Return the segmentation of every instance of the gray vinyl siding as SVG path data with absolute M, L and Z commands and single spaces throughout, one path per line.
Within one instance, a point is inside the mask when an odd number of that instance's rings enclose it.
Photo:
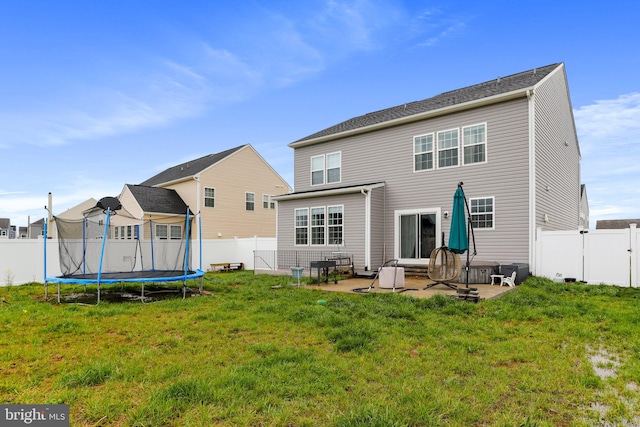
M 362 268 L 364 260 L 364 222 L 365 203 L 364 196 L 360 193 L 336 196 L 316 197 L 299 200 L 283 200 L 278 202 L 278 229 L 277 244 L 278 250 L 333 251 L 343 251 L 353 255 L 356 268 Z M 308 208 L 324 206 L 334 206 L 343 205 L 343 246 L 338 247 L 329 243 L 323 246 L 311 245 L 295 245 L 295 210 L 301 208 Z
M 528 262 L 529 196 L 529 154 L 528 103 L 526 97 L 364 134 L 294 149 L 295 166 L 294 171 L 296 192 L 385 181 L 385 207 L 383 211 L 384 221 L 381 228 L 374 224 L 372 212 L 372 264 L 377 256 L 378 239 L 383 239 L 388 260 L 393 258 L 395 245 L 394 224 L 396 210 L 441 208 L 441 212 L 451 211 L 454 193 L 460 181 L 464 182 L 464 189 L 468 198 L 495 197 L 495 230 L 476 230 L 477 255 L 475 259 L 502 262 Z M 487 162 L 444 169 L 413 172 L 413 136 L 480 123 L 487 123 Z M 310 157 L 331 152 L 342 152 L 341 184 L 310 186 Z M 448 240 L 450 220 L 440 217 L 442 230 Z M 353 244 L 347 241 L 350 250 Z
M 579 150 L 564 67 L 561 67 L 548 76 L 535 90 L 535 145 L 536 205 L 535 224 L 545 230 L 570 230 L 578 228 L 580 215 L 580 177 Z M 546 213 L 548 222 L 543 221 Z

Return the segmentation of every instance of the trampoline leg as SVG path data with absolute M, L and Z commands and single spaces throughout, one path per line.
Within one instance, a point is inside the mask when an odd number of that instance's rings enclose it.
M 61 303 L 60 288 L 60 283 L 59 281 L 57 287 L 58 294 L 57 301 L 59 305 Z

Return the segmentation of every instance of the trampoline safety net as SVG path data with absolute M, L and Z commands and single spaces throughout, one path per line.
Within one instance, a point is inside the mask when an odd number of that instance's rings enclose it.
M 191 253 L 186 251 L 190 236 L 186 235 L 187 229 L 191 235 L 192 219 L 187 216 L 179 217 L 171 217 L 142 221 L 116 215 L 109 217 L 100 215 L 79 220 L 67 220 L 60 218 L 54 218 L 58 234 L 60 266 L 63 278 L 95 280 L 99 273 L 102 279 L 126 279 L 161 277 L 191 273 L 191 261 L 185 257 L 186 252 L 191 258 Z

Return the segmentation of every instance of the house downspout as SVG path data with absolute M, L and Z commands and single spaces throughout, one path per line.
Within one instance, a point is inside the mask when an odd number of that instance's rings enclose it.
M 535 124 L 535 94 L 534 90 L 527 90 L 526 93 L 528 101 L 529 141 L 529 230 L 529 241 L 528 248 L 529 268 L 534 276 L 536 273 L 536 262 L 537 258 L 535 253 L 536 247 L 536 207 L 536 163 Z
M 370 227 L 371 217 L 371 190 L 361 189 L 361 193 L 365 196 L 365 221 L 364 228 L 365 226 L 364 245 L 364 270 L 368 271 L 371 264 L 371 251 L 370 247 L 371 233 Z

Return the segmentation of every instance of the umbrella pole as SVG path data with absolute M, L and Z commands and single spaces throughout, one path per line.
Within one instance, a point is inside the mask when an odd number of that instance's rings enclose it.
M 469 288 L 469 277 L 470 257 L 470 251 L 469 249 L 465 252 L 467 252 L 467 256 L 466 265 L 465 270 L 466 268 L 466 288 Z M 470 225 L 471 221 L 471 217 L 468 218 L 467 227 L 467 239 L 469 243 Z

